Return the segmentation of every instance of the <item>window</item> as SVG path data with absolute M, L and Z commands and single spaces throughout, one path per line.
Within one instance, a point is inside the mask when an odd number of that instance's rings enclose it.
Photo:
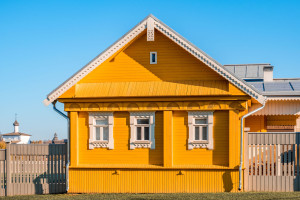
M 189 134 L 188 145 L 188 149 L 191 150 L 195 148 L 202 148 L 213 149 L 213 112 L 207 112 L 203 111 L 203 112 L 198 111 L 194 112 L 188 112 L 188 118 Z
M 150 137 L 149 133 L 150 127 L 150 120 L 149 118 L 147 119 L 136 119 L 137 121 L 136 127 L 136 131 L 137 137 L 136 135 L 136 140 L 143 141 L 149 141 Z
M 157 64 L 157 52 L 150 52 L 150 64 Z
M 105 148 L 112 149 L 114 148 L 113 129 L 113 113 L 111 112 L 90 112 L 89 115 L 89 126 L 90 130 L 89 143 L 89 149 L 100 148 Z
M 108 141 L 108 120 L 107 118 L 103 118 L 101 119 L 97 119 L 95 120 L 96 122 L 93 128 L 95 129 L 94 131 L 95 135 L 94 138 L 95 136 L 95 141 Z
M 131 134 L 130 141 L 130 149 L 141 148 L 149 148 L 154 149 L 155 147 L 155 138 L 154 134 L 155 124 L 155 112 L 131 112 L 130 115 L 130 129 Z

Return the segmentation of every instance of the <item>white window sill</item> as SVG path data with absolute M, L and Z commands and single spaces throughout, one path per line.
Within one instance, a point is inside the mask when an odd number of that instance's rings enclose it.
M 90 146 L 93 146 L 93 148 L 108 148 L 108 141 L 92 141 L 94 142 L 90 142 Z
M 207 141 L 193 141 L 189 143 L 193 148 L 208 148 L 208 146 L 209 142 Z
M 150 141 L 135 141 L 131 143 L 133 144 L 135 148 L 151 148 L 151 146 L 152 142 Z
M 208 144 L 208 141 L 193 141 L 190 143 L 195 144 Z

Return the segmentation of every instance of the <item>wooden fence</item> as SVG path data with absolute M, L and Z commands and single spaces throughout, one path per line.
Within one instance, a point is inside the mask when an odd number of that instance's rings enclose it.
M 67 144 L 61 144 L 8 144 L 5 150 L 0 150 L 0 195 L 2 196 L 39 194 L 58 193 L 63 193 L 66 189 L 66 170 L 65 168 L 67 156 Z
M 249 133 L 245 138 L 245 177 L 245 191 L 300 191 L 300 172 L 299 165 L 300 155 L 299 151 L 300 137 L 300 133 L 291 132 L 285 133 L 268 132 L 264 133 Z

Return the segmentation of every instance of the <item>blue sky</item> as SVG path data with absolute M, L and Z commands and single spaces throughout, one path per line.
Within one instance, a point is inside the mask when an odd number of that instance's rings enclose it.
M 33 135 L 32 140 L 49 139 L 53 137 L 54 132 L 58 133 L 59 138 L 66 138 L 66 121 L 52 110 L 51 106 L 46 107 L 41 103 L 47 94 L 114 42 L 146 16 L 151 13 L 197 46 L 222 64 L 261 63 L 270 63 L 275 66 L 274 78 L 295 77 L 300 77 L 300 1 L 257 1 L 251 0 L 237 1 L 218 1 L 214 0 L 200 1 L 161 1 L 125 1 L 57 0 L 29 1 L 0 0 L 0 7 L 0 113 L 0 133 L 12 132 L 13 128 L 12 123 L 17 112 L 21 131 Z

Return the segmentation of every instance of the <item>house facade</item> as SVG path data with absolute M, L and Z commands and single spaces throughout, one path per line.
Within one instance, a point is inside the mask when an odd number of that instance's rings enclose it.
M 3 141 L 15 144 L 28 144 L 30 143 L 30 139 L 31 135 L 24 133 L 20 132 L 19 129 L 19 123 L 16 119 L 14 123 L 13 122 L 14 128 L 14 132 L 2 134 L 1 136 L 2 136 Z
M 44 102 L 47 106 L 58 101 L 64 104 L 64 109 L 68 114 L 70 121 L 70 158 L 68 192 L 73 193 L 138 193 L 209 192 L 238 191 L 239 181 L 241 127 L 241 117 L 248 113 L 253 106 L 262 106 L 265 102 L 265 97 L 256 89 L 237 75 L 224 67 L 156 18 L 150 15 L 132 29 L 119 40 L 48 95 Z

